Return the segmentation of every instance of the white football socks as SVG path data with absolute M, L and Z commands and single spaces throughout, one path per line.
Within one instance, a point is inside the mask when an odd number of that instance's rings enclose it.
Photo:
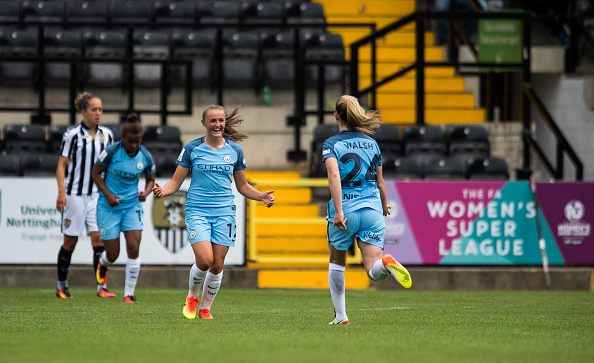
M 345 267 L 340 265 L 330 263 L 329 266 L 328 279 L 331 295 L 332 300 L 334 305 L 336 317 L 341 320 L 347 320 L 345 301 L 345 279 L 344 275 Z
M 222 282 L 223 272 L 222 270 L 219 274 L 212 274 L 209 270 L 205 278 L 203 286 L 203 292 L 199 310 L 206 309 L 210 309 L 215 298 L 220 288 Z
M 125 287 L 124 296 L 134 296 L 135 287 L 137 283 L 140 266 L 140 258 L 132 259 L 128 258 L 126 263 L 125 278 Z
M 190 271 L 189 276 L 189 290 L 188 295 L 195 298 L 199 298 L 200 289 L 203 283 L 205 277 L 208 271 L 203 271 L 198 268 L 195 263 L 193 264 Z
M 380 260 L 375 261 L 372 266 L 368 272 L 368 274 L 369 278 L 375 281 L 380 281 L 386 279 L 386 278 L 389 274 L 389 273 L 386 269 L 382 261 L 382 259 L 378 259 Z

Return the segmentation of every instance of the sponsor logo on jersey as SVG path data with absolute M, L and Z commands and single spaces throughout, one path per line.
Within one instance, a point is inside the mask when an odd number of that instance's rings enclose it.
M 182 250 L 189 243 L 188 234 L 186 231 L 185 216 L 185 211 L 184 206 L 187 199 L 187 191 L 180 190 L 170 195 L 160 198 L 153 198 L 152 217 L 154 229 L 154 233 L 162 246 L 171 254 L 175 254 Z M 190 231 L 190 239 L 196 235 L 196 231 Z

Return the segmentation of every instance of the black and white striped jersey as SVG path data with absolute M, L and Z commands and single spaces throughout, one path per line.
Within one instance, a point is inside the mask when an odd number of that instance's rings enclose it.
M 115 140 L 112 132 L 109 128 L 99 125 L 94 139 L 92 139 L 88 129 L 81 121 L 81 123 L 71 127 L 64 133 L 60 150 L 60 155 L 71 159 L 66 169 L 64 185 L 66 195 L 89 195 L 93 193 L 97 193 L 98 189 L 92 180 L 91 175 L 92 168 L 101 152 Z

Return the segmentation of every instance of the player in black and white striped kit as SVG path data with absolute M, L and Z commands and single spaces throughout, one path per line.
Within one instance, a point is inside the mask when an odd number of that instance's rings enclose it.
M 101 152 L 115 140 L 112 132 L 108 127 L 99 126 L 103 111 L 101 99 L 85 92 L 78 95 L 75 101 L 75 107 L 83 116 L 82 122 L 69 128 L 64 134 L 60 151 L 60 156 L 56 172 L 58 188 L 58 195 L 56 203 L 57 210 L 62 213 L 62 220 L 61 231 L 64 235 L 63 244 L 59 251 L 57 266 L 58 273 L 57 296 L 61 298 L 72 298 L 67 281 L 67 275 L 69 270 L 72 254 L 85 225 L 90 237 L 93 250 L 93 277 L 101 254 L 104 250 L 103 243 L 98 230 L 96 220 L 96 213 L 98 197 L 98 190 L 91 177 L 91 170 Z M 116 297 L 113 293 L 109 292 L 105 285 L 97 285 L 97 297 Z

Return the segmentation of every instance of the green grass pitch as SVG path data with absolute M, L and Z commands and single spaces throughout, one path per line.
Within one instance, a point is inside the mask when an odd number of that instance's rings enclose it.
M 0 288 L 0 362 L 325 362 L 594 362 L 594 294 L 586 292 L 484 292 L 395 290 L 389 291 L 347 291 L 347 310 L 352 326 L 327 326 L 333 318 L 333 309 L 328 290 L 237 289 L 222 288 L 211 310 L 215 320 L 186 320 L 181 313 L 187 290 L 160 288 L 137 288 L 137 305 L 122 303 L 123 289 L 112 289 L 119 296 L 114 299 L 98 299 L 93 288 L 78 288 L 74 286 L 71 290 L 75 298 L 67 300 L 57 299 L 52 288 Z

